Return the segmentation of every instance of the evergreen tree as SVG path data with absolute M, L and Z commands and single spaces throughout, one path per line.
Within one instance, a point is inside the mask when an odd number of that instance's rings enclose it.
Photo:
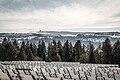
M 4 54 L 4 49 L 1 43 L 0 44 L 0 61 L 3 61 L 4 60 L 4 56 L 5 52 Z
M 28 52 L 27 59 L 28 61 L 32 61 L 35 60 L 35 57 L 34 57 L 32 52 L 31 49 L 28 48 Z
M 27 60 L 30 61 L 35 60 L 35 56 L 34 58 L 32 51 L 30 47 L 30 42 L 29 44 L 28 40 L 25 46 L 25 52 L 27 56 Z
M 83 44 L 82 50 L 82 54 L 85 54 L 85 45 Z
M 21 46 L 24 50 L 25 48 L 25 42 L 23 40 Z
M 73 61 L 71 62 L 75 61 L 75 54 L 73 52 L 73 47 L 71 41 L 70 44 L 70 61 Z
M 3 54 L 4 60 L 11 60 L 9 61 L 13 60 L 17 60 L 16 59 L 18 52 L 17 47 L 10 42 L 12 41 L 4 39 L 6 41 L 3 41 L 4 53 Z
M 49 43 L 48 48 L 48 50 L 47 61 L 51 61 L 52 55 L 52 43 Z
M 10 48 L 9 50 L 11 43 L 8 42 L 8 39 L 7 41 L 3 41 L 3 51 L 4 51 L 3 55 L 4 59 L 2 60 L 6 61 L 4 60 L 9 60 L 9 54 Z
M 63 49 L 62 45 L 60 41 L 58 41 L 58 48 L 57 46 L 58 50 L 58 53 L 60 56 L 61 61 L 63 61 Z
M 75 54 L 75 61 L 79 61 L 80 57 L 80 56 L 82 53 L 81 44 L 80 40 L 76 40 L 78 41 L 76 42 L 74 48 L 75 52 L 74 50 Z
M 51 61 L 61 61 L 59 53 L 59 50 L 57 46 L 55 41 L 53 41 L 50 45 L 49 43 L 48 50 L 48 57 L 49 57 Z
M 106 64 L 111 63 L 112 57 L 111 59 L 112 53 L 112 48 L 111 43 L 108 37 L 105 41 L 104 43 L 103 41 L 103 47 L 102 45 L 103 53 L 103 63 L 108 63 Z
M 23 40 L 22 43 L 20 47 L 20 50 L 17 56 L 17 60 L 27 60 L 27 56 L 25 50 L 25 42 Z
M 57 46 L 55 45 L 57 45 L 55 40 L 53 40 L 53 45 Z
M 8 42 L 7 38 L 4 38 L 2 44 L 2 46 L 5 46 Z
M 103 43 L 102 47 L 101 48 L 101 43 L 95 51 L 93 46 L 90 41 L 90 43 L 89 48 L 85 48 L 85 45 L 81 46 L 81 42 L 78 39 L 73 48 L 71 41 L 69 44 L 68 40 L 64 43 L 64 47 L 59 40 L 57 44 L 55 40 L 53 40 L 48 46 L 48 51 L 47 49 L 48 54 L 46 54 L 46 48 L 45 43 L 42 39 L 41 43 L 39 40 L 38 47 L 37 49 L 36 45 L 28 42 L 25 45 L 25 42 L 23 41 L 20 47 L 19 49 L 19 47 L 16 38 L 14 41 L 10 41 L 10 39 L 4 38 L 2 45 L 0 42 L 0 60 L 3 61 L 23 60 L 27 60 L 32 61 L 32 60 L 55 61 L 63 61 L 67 62 L 74 61 L 86 62 L 95 63 L 95 62 L 100 63 L 110 63 L 119 64 L 120 66 L 120 41 L 118 40 L 113 46 L 112 48 L 111 43 L 108 37 Z
M 37 49 L 36 45 L 31 43 L 30 46 L 30 48 L 34 56 L 37 56 Z
M 94 51 L 94 47 L 91 43 L 90 47 L 89 56 L 89 63 L 95 63 L 95 58 Z
M 95 55 L 96 63 L 102 64 L 103 62 L 103 53 L 101 45 L 101 43 L 99 43 L 98 47 L 95 51 Z
M 7 51 L 8 42 L 7 38 L 4 38 L 2 44 L 1 56 L 1 60 L 5 61 L 8 55 L 8 49 Z
M 16 46 L 11 44 L 9 47 L 8 52 L 9 56 L 8 54 L 9 58 L 9 60 L 12 61 L 17 59 L 17 56 L 19 52 Z
M 17 47 L 15 48 L 18 48 L 18 44 L 16 39 L 13 41 L 13 45 Z
M 68 40 L 64 43 L 63 52 L 64 53 L 63 56 L 64 54 L 63 58 L 65 62 L 69 62 L 70 60 L 70 46 Z
M 16 60 L 16 59 L 18 52 L 18 51 L 15 45 L 13 45 L 9 39 L 5 38 L 4 39 L 1 46 L 1 51 L 2 49 L 1 54 L 1 60 L 5 60 L 3 61 L 8 60 Z
M 112 61 L 113 59 L 112 63 L 117 64 L 119 64 L 120 66 L 120 41 L 118 40 L 113 46 L 113 53 L 112 56 L 113 58 Z
M 22 47 L 21 46 L 19 54 L 17 56 L 17 60 L 21 60 L 26 61 L 27 60 L 27 56 L 25 52 L 25 49 Z
M 25 45 L 25 49 L 24 47 L 26 55 L 28 56 L 28 55 L 30 51 L 28 50 L 30 50 L 30 46 L 28 40 L 26 44 Z
M 39 41 L 37 51 L 37 56 L 41 58 L 42 60 L 42 52 L 41 54 L 42 48 L 41 41 Z
M 42 60 L 45 61 L 46 53 L 46 49 L 45 42 L 42 40 L 41 53 Z

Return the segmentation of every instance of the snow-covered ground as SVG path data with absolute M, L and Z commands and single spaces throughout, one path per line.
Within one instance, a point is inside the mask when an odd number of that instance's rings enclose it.
M 39 40 L 44 40 L 47 46 L 52 40 L 56 40 L 56 41 L 60 40 L 62 43 L 63 45 L 65 41 L 68 40 L 74 45 L 77 40 L 79 40 L 83 43 L 81 44 L 85 44 L 87 46 L 89 43 L 90 40 L 92 43 L 93 44 L 96 46 L 98 46 L 98 44 L 104 42 L 107 37 L 110 39 L 112 44 L 113 44 L 118 40 L 120 40 L 120 33 L 118 32 L 108 32 L 110 33 L 106 32 L 101 33 L 87 32 L 59 32 L 55 31 L 57 32 L 53 31 L 40 31 L 42 32 L 26 33 L 3 33 L 5 34 L 0 33 L 0 40 L 2 43 L 2 40 L 6 37 L 10 39 L 11 40 L 17 39 L 16 40 L 19 42 L 17 43 L 21 43 L 23 41 L 27 42 L 27 41 L 37 44 Z

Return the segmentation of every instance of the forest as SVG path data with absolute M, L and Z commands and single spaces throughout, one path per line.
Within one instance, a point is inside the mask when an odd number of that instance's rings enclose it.
M 117 41 L 112 45 L 110 39 L 108 38 L 96 48 L 95 49 L 94 45 L 90 43 L 88 48 L 87 49 L 83 43 L 82 45 L 80 40 L 77 40 L 75 44 L 76 45 L 72 45 L 72 43 L 67 40 L 62 46 L 61 41 L 57 41 L 53 40 L 53 41 L 49 43 L 48 47 L 46 47 L 45 42 L 42 40 L 38 42 L 38 45 L 32 44 L 34 43 L 29 43 L 29 41 L 25 43 L 24 40 L 19 46 L 17 40 L 12 41 L 7 38 L 3 38 L 5 39 L 0 44 L 0 61 L 45 61 L 49 62 L 53 61 L 60 62 L 73 62 L 88 63 L 105 64 L 119 64 L 120 66 L 120 42 L 119 40 Z

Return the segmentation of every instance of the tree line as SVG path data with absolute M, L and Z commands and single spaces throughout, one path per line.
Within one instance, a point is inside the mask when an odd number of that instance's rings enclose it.
M 107 39 L 95 49 L 93 44 L 90 43 L 88 48 L 86 48 L 84 44 L 82 45 L 80 40 L 77 40 L 75 44 L 76 45 L 72 45 L 72 43 L 67 40 L 63 45 L 62 45 L 61 41 L 57 41 L 57 43 L 54 39 L 53 41 L 49 43 L 48 47 L 46 48 L 45 42 L 43 40 L 39 41 L 37 47 L 35 44 L 27 42 L 22 41 L 21 45 L 18 45 L 18 44 L 17 40 L 11 41 L 9 39 L 5 38 L 4 39 L 0 45 L 0 61 L 56 61 L 73 62 L 90 63 L 96 63 L 103 64 L 101 63 L 112 64 L 120 64 L 120 42 L 119 40 L 112 45 L 110 40 L 109 38 L 105 38 Z

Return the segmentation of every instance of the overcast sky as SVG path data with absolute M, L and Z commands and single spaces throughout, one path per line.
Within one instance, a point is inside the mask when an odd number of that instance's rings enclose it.
M 8 31 L 8 32 L 12 30 L 15 31 L 20 31 L 25 30 L 23 31 L 32 30 L 38 30 L 40 29 L 45 30 L 49 30 L 53 31 L 57 30 L 62 31 L 120 31 L 120 0 L 0 0 L 0 31 L 3 32 Z

